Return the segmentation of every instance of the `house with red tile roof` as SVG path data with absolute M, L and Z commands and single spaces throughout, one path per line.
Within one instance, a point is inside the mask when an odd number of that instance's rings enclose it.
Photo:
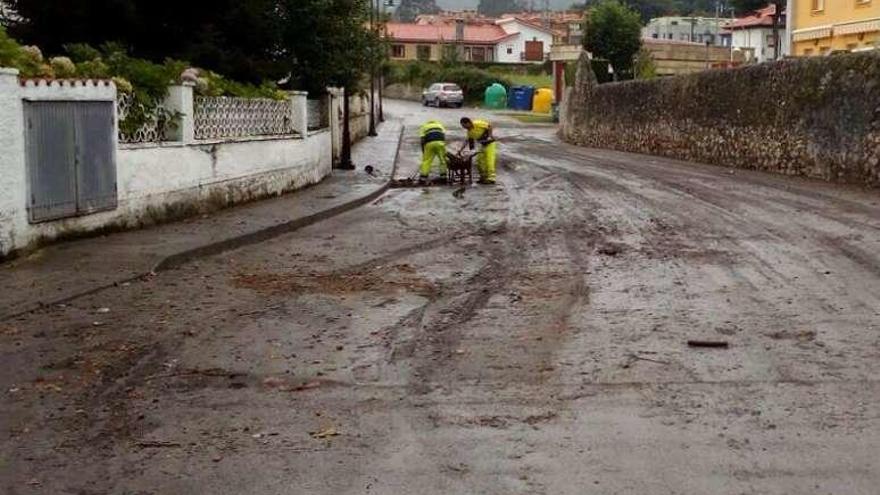
M 457 50 L 461 61 L 472 62 L 522 63 L 527 62 L 541 63 L 545 60 L 552 44 L 554 36 L 554 31 L 514 18 L 480 22 L 448 22 L 423 18 L 419 23 L 388 23 L 387 34 L 391 45 L 390 54 L 392 60 L 415 60 L 438 61 L 443 59 L 444 50 Z
M 775 5 L 771 5 L 734 20 L 725 25 L 726 30 L 731 33 L 731 43 L 734 49 L 754 53 L 752 62 L 762 62 L 774 59 L 776 52 L 776 41 L 773 34 L 773 17 L 776 12 Z M 789 44 L 786 36 L 784 36 L 786 20 L 784 11 L 779 19 L 779 34 L 782 42 L 778 52 L 778 59 L 790 53 Z

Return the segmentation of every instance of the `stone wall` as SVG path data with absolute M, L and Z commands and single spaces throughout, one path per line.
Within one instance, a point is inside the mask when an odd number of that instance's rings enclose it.
M 830 57 L 791 60 L 661 79 L 598 85 L 586 59 L 580 59 L 577 80 L 563 113 L 561 134 L 566 141 L 586 146 L 658 155 L 693 161 L 880 187 L 880 56 L 872 54 L 849 54 Z

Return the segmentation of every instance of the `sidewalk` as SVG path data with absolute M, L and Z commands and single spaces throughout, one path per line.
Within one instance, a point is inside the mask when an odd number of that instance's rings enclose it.
M 224 210 L 211 215 L 145 229 L 61 243 L 44 248 L 28 256 L 0 265 L 0 321 L 48 305 L 55 304 L 147 275 L 151 272 L 172 268 L 191 259 L 262 241 L 298 229 L 372 201 L 385 191 L 392 176 L 403 125 L 401 120 L 389 119 L 379 127 L 379 137 L 365 138 L 353 146 L 353 160 L 357 167 L 355 171 L 334 170 L 333 174 L 317 185 L 280 197 Z M 376 171 L 372 177 L 364 172 L 365 165 L 372 165 Z

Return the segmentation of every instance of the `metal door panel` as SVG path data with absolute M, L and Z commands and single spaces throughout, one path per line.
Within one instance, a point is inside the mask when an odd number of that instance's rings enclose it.
M 80 215 L 115 208 L 117 204 L 116 169 L 113 134 L 114 124 L 113 102 L 77 102 L 76 107 L 76 163 L 77 185 L 77 210 Z
M 27 154 L 27 166 L 29 181 L 29 202 L 28 206 L 29 220 L 33 223 L 43 222 L 75 215 L 77 210 L 75 169 L 72 165 L 75 161 L 75 124 L 73 103 L 65 102 L 25 102 L 25 115 Z

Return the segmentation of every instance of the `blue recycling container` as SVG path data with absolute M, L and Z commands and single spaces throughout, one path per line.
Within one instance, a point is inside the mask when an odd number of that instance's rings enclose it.
M 531 111 L 533 102 L 533 98 L 535 90 L 534 86 L 515 86 L 511 88 L 509 95 L 509 107 L 514 110 Z

